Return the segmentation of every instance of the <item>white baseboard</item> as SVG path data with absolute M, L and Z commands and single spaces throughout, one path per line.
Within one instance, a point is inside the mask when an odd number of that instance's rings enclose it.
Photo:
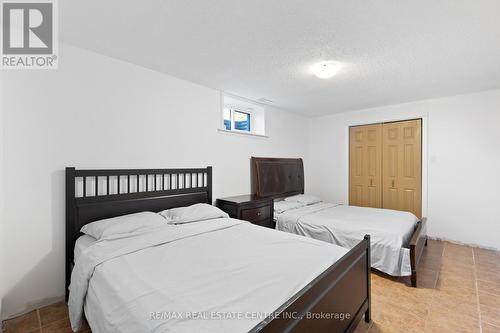
M 500 251 L 500 249 L 492 247 L 488 247 L 481 245 L 466 243 L 459 241 L 454 240 L 443 237 L 439 237 L 431 236 L 427 235 L 428 239 L 431 240 L 444 241 L 455 244 L 460 245 L 466 246 L 479 248 L 487 250 L 496 251 Z
M 64 300 L 64 296 L 58 296 L 60 297 L 55 297 L 35 302 L 32 303 L 27 305 L 25 309 L 18 313 L 7 316 L 4 318 L 0 318 L 2 323 L 7 320 L 15 318 L 38 309 L 60 302 Z

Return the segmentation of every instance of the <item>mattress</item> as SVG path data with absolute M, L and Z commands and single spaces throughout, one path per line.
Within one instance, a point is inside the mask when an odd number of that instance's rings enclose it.
M 381 271 L 394 276 L 406 276 L 411 275 L 410 253 L 407 247 L 418 220 L 416 216 L 411 213 L 386 209 L 350 206 L 321 202 L 315 204 L 289 210 L 279 214 L 275 213 L 276 229 L 320 240 L 348 248 L 354 247 L 368 233 L 371 237 L 371 263 L 373 267 Z
M 72 274 L 69 304 L 70 319 L 74 330 L 78 329 L 83 315 L 82 307 L 93 332 L 248 332 L 334 263 L 348 251 L 344 248 L 316 240 L 253 225 L 247 222 L 228 218 L 222 218 L 180 225 L 161 227 L 151 233 L 131 234 L 122 237 L 94 242 L 81 253 Z
M 83 251 L 95 242 L 96 242 L 96 239 L 88 235 L 81 235 L 76 241 L 74 251 L 74 261 L 78 260 L 78 258 Z

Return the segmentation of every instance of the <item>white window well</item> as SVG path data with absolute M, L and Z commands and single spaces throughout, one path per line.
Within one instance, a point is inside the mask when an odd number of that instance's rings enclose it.
M 218 131 L 260 136 L 265 136 L 265 110 L 263 106 L 244 99 L 222 94 L 222 108 L 221 127 Z

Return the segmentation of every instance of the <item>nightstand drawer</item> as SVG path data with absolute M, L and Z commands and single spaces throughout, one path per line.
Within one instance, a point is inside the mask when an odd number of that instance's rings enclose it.
M 260 198 L 253 195 L 242 195 L 238 196 L 222 198 L 218 198 L 216 202 L 217 207 L 224 211 L 234 218 L 244 220 L 260 226 L 274 228 L 273 215 L 273 211 L 274 207 L 272 198 Z
M 241 210 L 241 219 L 244 220 L 254 222 L 254 221 L 267 220 L 265 219 L 270 220 L 271 214 L 271 206 L 267 205 L 266 206 L 244 209 Z
M 273 220 L 268 218 L 264 220 L 254 221 L 252 221 L 252 224 L 256 225 L 273 229 L 275 229 L 275 224 Z

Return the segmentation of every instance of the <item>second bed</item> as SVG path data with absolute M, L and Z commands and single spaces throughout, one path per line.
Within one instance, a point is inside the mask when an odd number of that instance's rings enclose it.
M 301 200 L 303 205 L 288 205 L 279 210 L 279 199 L 304 194 L 304 172 L 302 159 L 274 158 L 262 158 L 252 157 L 252 192 L 259 197 L 270 197 L 275 198 L 275 217 L 277 229 L 328 242 L 348 248 L 352 248 L 366 234 L 371 235 L 371 259 L 372 267 L 393 276 L 411 276 L 412 287 L 417 287 L 417 269 L 420 258 L 427 241 L 426 232 L 426 218 L 419 219 L 411 213 L 385 209 L 349 206 L 322 202 L 318 200 Z

